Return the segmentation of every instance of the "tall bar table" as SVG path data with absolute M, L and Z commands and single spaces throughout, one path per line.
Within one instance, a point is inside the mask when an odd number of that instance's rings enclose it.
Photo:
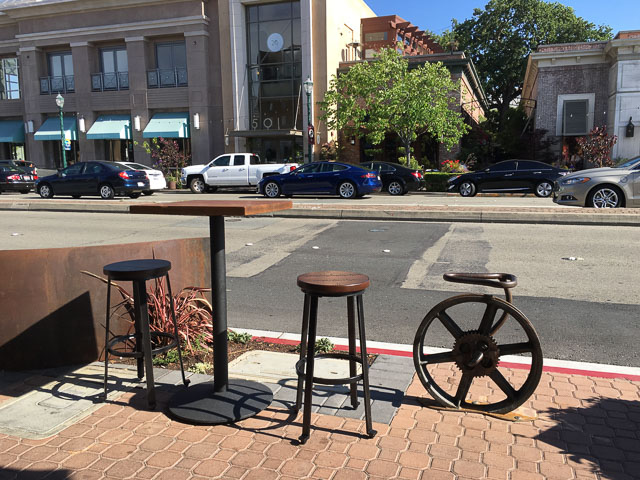
M 211 281 L 213 308 L 214 381 L 192 385 L 178 392 L 170 399 L 168 409 L 171 416 L 186 423 L 202 425 L 214 425 L 234 422 L 256 415 L 270 405 L 274 395 L 269 387 L 257 382 L 237 379 L 228 380 L 228 369 L 226 274 L 224 216 L 246 216 L 273 212 L 292 208 L 292 200 L 223 200 L 197 201 L 130 205 L 130 214 L 150 214 L 204 216 L 209 216 L 211 256 Z

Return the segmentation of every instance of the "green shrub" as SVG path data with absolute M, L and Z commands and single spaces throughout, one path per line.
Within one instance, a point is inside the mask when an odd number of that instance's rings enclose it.
M 444 172 L 425 172 L 424 174 L 425 188 L 427 192 L 447 192 L 447 180 L 458 175 Z
M 331 352 L 335 349 L 334 345 L 328 338 L 324 337 L 317 340 L 316 341 L 314 350 L 316 354 L 321 353 L 327 353 Z M 300 344 L 298 344 L 295 349 L 298 353 L 300 350 Z
M 231 330 L 228 330 L 227 335 L 228 333 L 228 340 L 231 342 L 237 343 L 246 344 L 252 339 L 252 335 L 251 334 L 246 332 L 242 333 L 238 333 Z
M 202 362 L 198 362 L 190 367 L 188 370 L 189 371 L 193 373 L 200 374 L 207 374 L 208 364 Z
M 175 363 L 179 362 L 178 350 L 177 349 L 172 349 L 163 354 L 158 355 L 153 358 L 153 365 L 158 366 L 164 366 Z

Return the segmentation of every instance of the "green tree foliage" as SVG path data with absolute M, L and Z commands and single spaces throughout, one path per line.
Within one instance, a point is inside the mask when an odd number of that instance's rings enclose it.
M 473 17 L 460 23 L 454 20 L 453 31 L 460 50 L 467 52 L 471 57 L 475 65 L 490 103 L 490 108 L 498 110 L 497 127 L 501 127 L 508 113 L 510 104 L 521 95 L 528 55 L 539 45 L 588 41 L 607 40 L 611 38 L 611 28 L 607 26 L 597 26 L 580 17 L 576 16 L 573 8 L 554 2 L 548 2 L 541 0 L 490 0 L 483 9 L 474 9 Z M 450 32 L 444 32 L 439 39 L 450 39 Z
M 464 123 L 454 94 L 460 90 L 459 83 L 452 81 L 449 71 L 440 63 L 430 63 L 410 68 L 409 62 L 393 49 L 384 49 L 373 61 L 356 64 L 345 73 L 332 77 L 329 88 L 319 105 L 323 113 L 322 118 L 330 129 L 340 130 L 347 136 L 366 136 L 369 142 L 376 145 L 383 141 L 387 132 L 395 132 L 404 146 L 408 164 L 410 161 L 411 144 L 421 133 L 429 133 L 450 148 L 455 145 L 468 128 Z

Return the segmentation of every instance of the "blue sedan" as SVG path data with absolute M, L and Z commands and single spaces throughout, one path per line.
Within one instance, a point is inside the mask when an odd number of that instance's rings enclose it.
M 281 195 L 288 196 L 303 194 L 327 194 L 336 195 L 348 199 L 362 196 L 366 194 L 378 192 L 382 189 L 382 183 L 378 175 L 372 171 L 352 164 L 336 162 L 313 162 L 302 166 L 292 172 L 264 177 L 258 184 L 258 192 L 269 198 L 275 198 Z
M 127 195 L 132 198 L 138 198 L 142 192 L 150 189 L 149 181 L 145 172 L 131 169 L 123 165 L 106 161 L 90 161 L 86 162 L 79 162 L 60 170 L 57 174 L 41 178 L 36 183 L 36 190 L 42 198 L 51 198 L 55 195 L 69 195 L 74 198 L 78 198 L 84 195 L 98 195 L 104 199 L 110 199 L 117 195 Z

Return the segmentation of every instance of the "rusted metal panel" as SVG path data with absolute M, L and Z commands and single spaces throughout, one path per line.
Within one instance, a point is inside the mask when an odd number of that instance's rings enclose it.
M 80 272 L 85 270 L 102 276 L 103 266 L 112 262 L 140 258 L 159 258 L 172 261 L 170 276 L 174 293 L 187 286 L 210 286 L 209 238 L 196 238 L 126 244 L 49 249 L 0 251 L 0 328 L 0 369 L 21 370 L 83 363 L 101 358 L 104 341 L 104 323 L 106 307 L 106 284 Z M 112 331 L 116 334 L 125 333 L 129 325 L 114 318 L 112 322 Z M 119 295 L 113 295 L 112 306 L 120 300 Z M 132 286 L 127 282 L 123 286 L 130 290 Z

